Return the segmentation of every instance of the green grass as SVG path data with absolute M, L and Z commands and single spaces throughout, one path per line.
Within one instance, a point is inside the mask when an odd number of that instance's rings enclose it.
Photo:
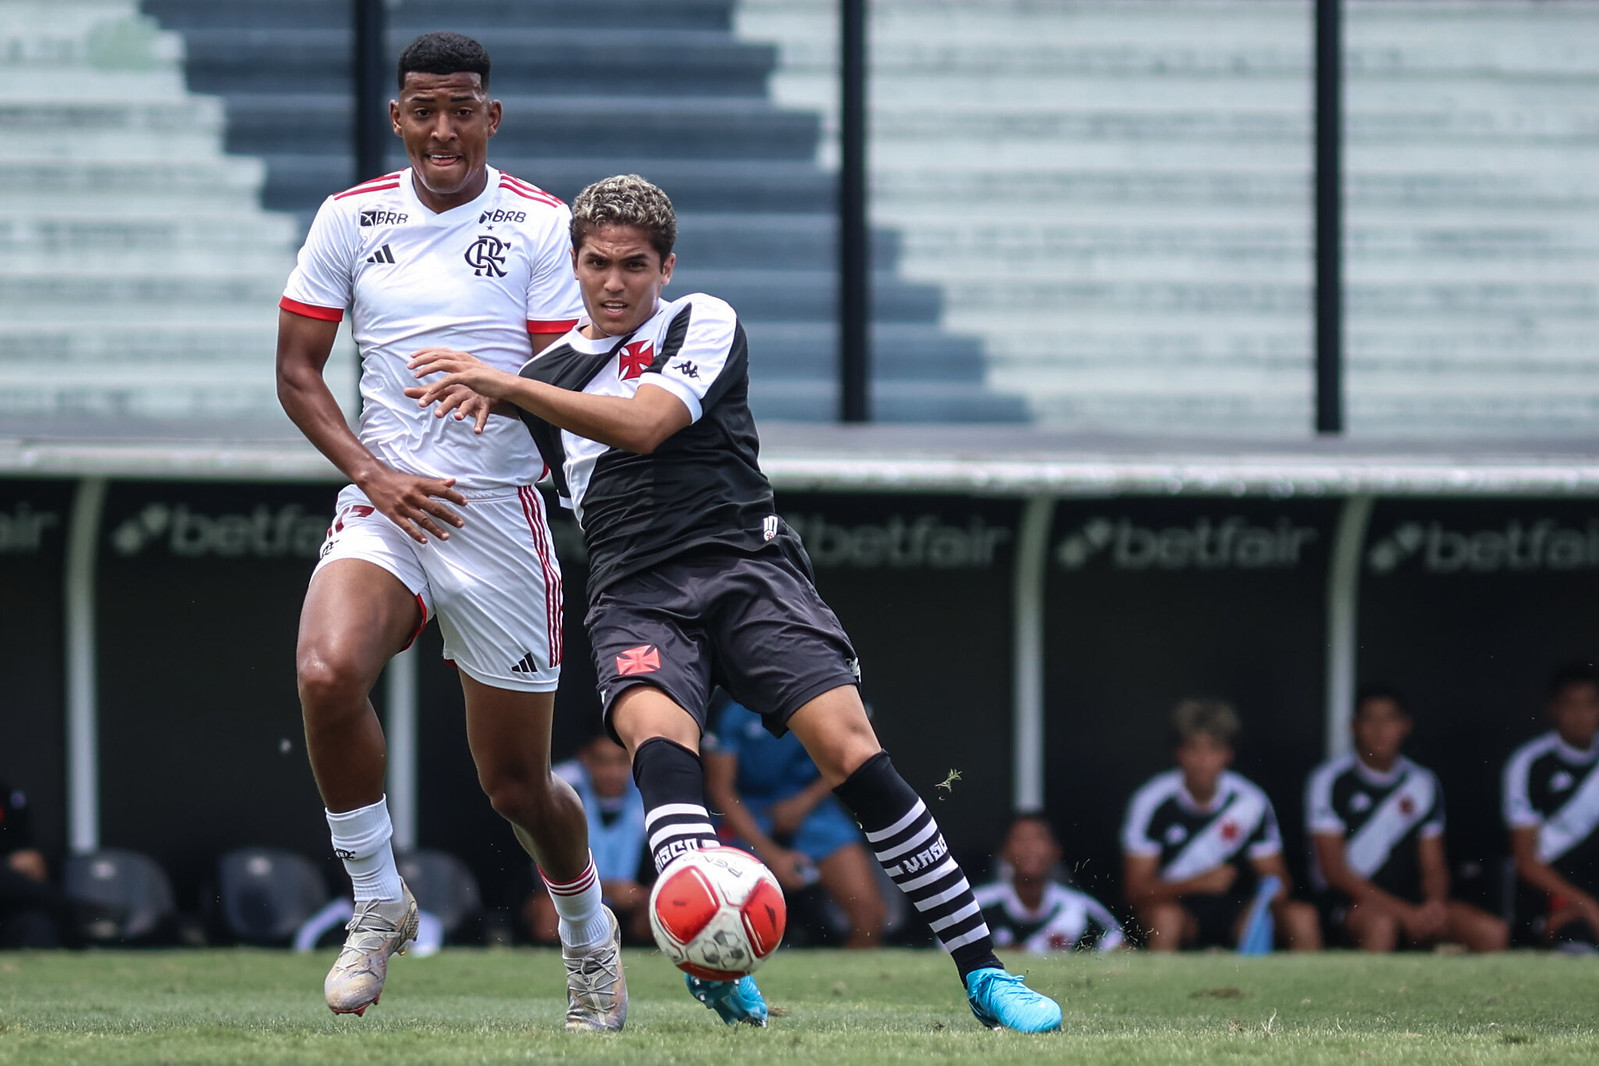
M 1229 955 L 1014 958 L 1035 986 L 1060 998 L 1066 1011 L 1063 1033 L 1034 1037 L 984 1031 L 970 1017 L 947 959 L 933 952 L 783 952 L 762 972 L 762 984 L 778 1015 L 768 1031 L 724 1027 L 684 993 L 678 976 L 660 956 L 639 950 L 627 953 L 633 1010 L 626 1033 L 612 1038 L 562 1032 L 562 971 L 555 953 L 529 950 L 450 950 L 432 958 L 396 960 L 383 1003 L 361 1018 L 332 1016 L 321 1004 L 320 985 L 328 958 L 267 951 L 205 951 L 0 954 L 0 1065 L 39 1066 L 79 1063 L 221 1064 L 226 1063 L 448 1064 L 530 1062 L 629 1064 L 876 1063 L 1387 1063 L 1587 1063 L 1599 1056 L 1595 1003 L 1599 960 L 1517 953 L 1493 957 L 1412 955 L 1374 959 L 1350 954 L 1242 959 Z

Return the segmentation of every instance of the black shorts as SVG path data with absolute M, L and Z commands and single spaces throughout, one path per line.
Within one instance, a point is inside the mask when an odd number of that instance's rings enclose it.
M 802 705 L 829 690 L 860 681 L 856 654 L 836 616 L 816 591 L 807 558 L 796 537 L 785 528 L 761 551 L 749 553 L 713 546 L 695 549 L 613 582 L 594 598 L 584 619 L 596 660 L 599 696 L 608 731 L 612 704 L 622 691 L 634 684 L 652 684 L 695 717 L 703 732 L 711 689 L 720 685 L 734 699 L 762 716 L 767 729 L 777 736 L 787 732 L 787 718 Z
M 1194 947 L 1235 947 L 1238 939 L 1237 924 L 1252 900 L 1248 897 L 1229 892 L 1220 894 L 1194 894 L 1183 896 L 1179 901 L 1195 920 L 1198 930 Z

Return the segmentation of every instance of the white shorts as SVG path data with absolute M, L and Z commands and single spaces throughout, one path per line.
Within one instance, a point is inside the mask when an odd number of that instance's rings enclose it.
M 336 559 L 359 559 L 379 566 L 393 574 L 416 596 L 423 613 L 422 626 L 436 614 L 444 640 L 443 657 L 477 681 L 495 688 L 528 691 L 552 691 L 557 687 L 562 650 L 562 579 L 540 493 L 530 485 L 499 495 L 473 496 L 466 507 L 457 509 L 466 523 L 445 541 L 432 537 L 420 545 L 376 509 L 359 489 L 348 485 L 339 495 L 335 514 L 313 575 Z

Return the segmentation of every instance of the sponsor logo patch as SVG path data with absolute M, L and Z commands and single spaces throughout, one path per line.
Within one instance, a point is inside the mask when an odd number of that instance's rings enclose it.
M 408 221 L 408 214 L 382 209 L 365 209 L 360 212 L 359 226 L 368 227 L 376 225 L 396 225 L 403 224 Z

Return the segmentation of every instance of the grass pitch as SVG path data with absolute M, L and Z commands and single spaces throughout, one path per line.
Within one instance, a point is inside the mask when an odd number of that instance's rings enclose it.
M 321 1004 L 321 979 L 332 955 L 220 949 L 156 952 L 0 954 L 0 1065 L 37 1066 L 84 1063 L 215 1064 L 336 1063 L 340 1066 L 536 1062 L 709 1066 L 781 1063 L 1127 1063 L 1589 1063 L 1599 1057 L 1595 994 L 1599 987 L 1599 959 L 1517 953 L 1488 957 L 1420 955 L 1374 958 L 1348 954 L 1240 958 L 1233 955 L 1008 957 L 1036 987 L 1060 998 L 1066 1014 L 1062 1033 L 1031 1037 L 983 1030 L 970 1017 L 946 957 L 929 951 L 830 952 L 785 950 L 762 971 L 761 984 L 778 1015 L 766 1031 L 725 1027 L 686 995 L 679 976 L 658 954 L 633 949 L 626 957 L 633 1004 L 627 1031 L 615 1038 L 564 1033 L 562 967 L 553 951 L 450 949 L 432 958 L 395 960 L 383 1002 L 361 1018 L 332 1016 Z

